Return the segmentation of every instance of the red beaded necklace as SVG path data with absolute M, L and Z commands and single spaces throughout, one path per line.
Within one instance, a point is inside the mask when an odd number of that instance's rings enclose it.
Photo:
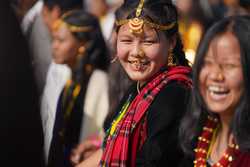
M 194 167 L 206 167 L 207 156 L 209 147 L 210 146 L 213 134 L 218 124 L 218 119 L 210 116 L 208 116 L 208 118 L 204 127 L 203 128 L 201 135 L 198 139 L 197 147 L 194 149 L 195 153 Z M 234 144 L 229 144 L 228 147 L 219 161 L 212 166 L 213 167 L 228 167 L 238 154 L 239 153 L 239 149 L 238 145 Z

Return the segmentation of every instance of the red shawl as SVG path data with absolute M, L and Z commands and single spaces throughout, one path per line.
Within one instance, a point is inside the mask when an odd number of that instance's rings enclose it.
M 146 139 L 146 133 L 141 135 L 142 130 L 145 129 L 146 124 L 143 118 L 148 108 L 156 96 L 167 83 L 174 80 L 180 82 L 189 87 L 191 87 L 192 83 L 190 79 L 187 75 L 191 72 L 191 68 L 180 66 L 176 66 L 178 67 L 173 67 L 168 70 L 163 72 L 159 74 L 149 82 L 135 98 L 131 103 L 126 113 L 121 120 L 117 125 L 114 133 L 111 137 L 110 134 L 107 138 L 105 147 L 103 151 L 103 155 L 101 161 L 101 166 L 123 167 L 128 166 L 135 167 L 135 163 L 136 155 L 137 151 Z

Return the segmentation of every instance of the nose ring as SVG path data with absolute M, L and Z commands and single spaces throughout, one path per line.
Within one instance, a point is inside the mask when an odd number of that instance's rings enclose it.
M 138 53 L 138 55 L 140 58 L 144 58 L 145 57 L 145 53 L 141 48 Z
M 221 73 L 220 72 L 217 76 L 217 79 L 220 81 L 222 81 L 224 78 L 223 74 Z

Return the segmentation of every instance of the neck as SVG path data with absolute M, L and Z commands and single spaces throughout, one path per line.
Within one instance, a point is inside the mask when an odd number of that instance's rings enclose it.
M 215 153 L 216 151 L 217 157 L 221 157 L 222 153 L 224 153 L 224 152 L 228 145 L 229 141 L 229 135 L 230 137 L 229 131 L 229 127 L 223 126 L 221 123 L 221 128 L 219 130 L 217 135 L 216 140 L 214 147 L 215 147 L 214 149 Z
M 77 67 L 78 63 L 78 61 L 76 60 L 77 59 L 73 60 L 67 63 L 67 64 L 73 72 Z
M 232 117 L 230 116 L 220 115 L 220 126 L 218 130 L 218 132 L 214 145 L 212 146 L 213 148 L 211 153 L 211 157 L 216 163 L 223 155 L 223 154 L 227 148 L 229 143 L 232 142 L 232 136 L 230 130 L 230 124 Z
M 221 136 L 223 136 L 229 138 L 230 132 L 230 124 L 232 119 L 232 115 L 224 115 L 226 114 L 222 115 L 223 114 L 219 115 L 221 128 L 219 132 L 220 132 Z

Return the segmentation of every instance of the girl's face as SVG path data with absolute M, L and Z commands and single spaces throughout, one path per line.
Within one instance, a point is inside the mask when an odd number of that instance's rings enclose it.
M 226 32 L 212 40 L 209 46 L 208 51 L 204 59 L 204 62 L 199 75 L 199 86 L 201 94 L 206 104 L 210 111 L 217 113 L 220 115 L 222 114 L 232 116 L 239 102 L 243 92 L 244 86 L 243 76 L 242 69 L 240 51 L 240 47 L 237 38 L 230 32 Z
M 117 55 L 123 67 L 131 79 L 135 81 L 145 82 L 149 79 L 156 73 L 160 70 L 161 67 L 167 65 L 167 56 L 169 48 L 172 47 L 171 45 L 162 32 L 158 33 L 153 29 L 144 24 L 144 31 L 141 35 L 136 35 L 130 32 L 129 24 L 124 24 L 119 30 L 117 36 Z
M 56 64 L 66 64 L 72 67 L 75 65 L 78 53 L 78 48 L 81 46 L 79 41 L 74 37 L 65 25 L 63 25 L 53 32 L 53 41 L 52 45 L 53 53 L 53 58 Z

